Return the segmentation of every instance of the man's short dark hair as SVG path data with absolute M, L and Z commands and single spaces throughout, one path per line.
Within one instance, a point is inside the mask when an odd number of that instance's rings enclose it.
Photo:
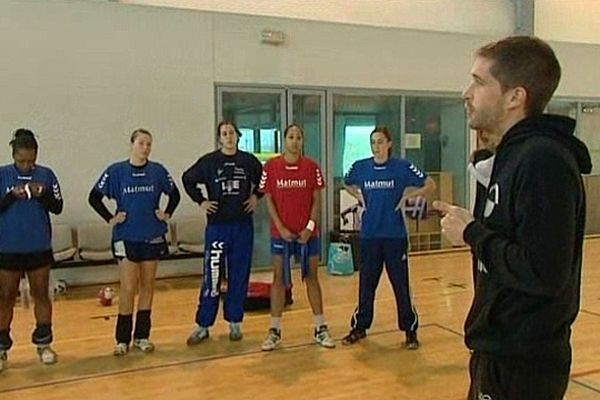
M 522 36 L 512 36 L 479 48 L 476 55 L 493 61 L 493 65 L 490 71 L 492 75 L 501 85 L 503 91 L 521 86 L 527 91 L 527 97 L 525 110 L 528 115 L 541 114 L 550 100 L 559 83 L 561 75 L 561 68 L 553 50 L 547 43 L 536 37 Z

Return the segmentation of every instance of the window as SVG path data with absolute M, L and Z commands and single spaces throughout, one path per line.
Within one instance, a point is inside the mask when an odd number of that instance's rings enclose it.
M 366 145 L 370 142 L 370 135 L 375 127 L 374 125 L 365 125 L 361 126 L 351 125 L 346 125 L 344 129 L 343 167 L 343 173 L 345 174 L 350 168 L 355 161 L 370 157 L 372 154 L 370 146 Z
M 255 151 L 254 142 L 254 131 L 251 129 L 245 128 L 241 128 L 239 129 L 242 135 L 239 142 L 239 147 L 241 150 L 253 153 Z
M 277 141 L 278 143 L 277 137 L 278 131 L 275 129 L 259 129 L 260 145 L 260 153 L 276 153 L 278 150 Z
M 437 198 L 463 206 L 467 206 L 467 183 L 466 168 L 468 160 L 467 153 L 467 133 L 466 118 L 463 101 L 459 98 L 448 98 L 415 96 L 406 98 L 406 132 L 415 138 L 414 143 L 407 142 L 406 151 L 406 158 L 427 172 L 438 184 Z
M 396 155 L 400 155 L 401 149 L 401 134 L 400 130 L 401 112 L 401 96 L 371 95 L 354 95 L 334 94 L 333 99 L 333 225 L 333 231 L 340 230 L 341 214 L 349 204 L 355 201 L 343 190 L 343 177 L 355 161 L 372 156 L 370 145 L 370 135 L 376 125 L 386 125 L 393 134 L 393 150 Z

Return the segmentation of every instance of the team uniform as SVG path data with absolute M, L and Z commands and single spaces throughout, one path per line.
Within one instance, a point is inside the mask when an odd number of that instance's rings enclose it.
M 49 213 L 60 214 L 63 208 L 63 201 L 58 181 L 52 170 L 43 166 L 35 165 L 32 170 L 26 173 L 21 173 L 14 164 L 0 167 L 0 189 L 2 193 L 0 199 L 0 269 L 28 271 L 52 265 L 54 261 L 51 240 L 52 234 Z M 49 345 L 53 339 L 51 324 L 37 324 L 32 336 L 32 342 L 38 346 Z M 13 187 L 26 185 L 29 191 L 29 183 L 41 183 L 44 188 L 41 197 L 17 198 L 12 192 Z M 0 331 L 0 351 L 6 351 L 13 345 L 8 331 Z
M 166 222 L 158 219 L 156 212 L 159 207 L 161 195 L 167 195 L 169 200 L 165 213 L 172 215 L 180 200 L 180 194 L 168 171 L 159 162 L 147 161 L 143 166 L 134 166 L 127 160 L 112 164 L 101 175 L 90 194 L 89 201 L 92 206 L 107 223 L 113 216 L 102 202 L 103 197 L 115 200 L 117 205 L 115 215 L 120 212 L 126 213 L 125 221 L 114 225 L 112 235 L 112 246 L 114 257 L 120 260 L 126 259 L 136 263 L 144 261 L 158 260 L 168 255 L 168 246 L 165 236 L 168 228 Z M 133 324 L 132 316 L 119 314 L 116 329 L 116 343 L 130 344 Z M 134 340 L 148 339 L 151 327 L 150 310 L 137 310 Z
M 591 172 L 590 156 L 584 144 L 573 136 L 575 121 L 565 116 L 540 115 L 523 119 L 507 131 L 498 145 L 484 204 L 477 212 L 475 220 L 465 228 L 464 238 L 476 255 L 478 273 L 474 299 L 465 324 L 465 339 L 467 347 L 473 351 L 470 366 L 471 382 L 469 399 L 562 399 L 567 387 L 571 362 L 571 326 L 579 312 L 582 256 L 586 203 L 581 174 Z
M 310 218 L 313 201 L 313 194 L 315 190 L 321 190 L 324 186 L 324 181 L 318 163 L 307 157 L 301 157 L 296 164 L 288 164 L 283 156 L 279 156 L 268 161 L 265 165 L 260 184 L 261 192 L 270 194 L 279 216 L 285 227 L 289 229 L 293 234 L 298 235 L 305 229 Z M 282 255 L 287 252 L 291 256 L 301 257 L 303 250 L 301 245 L 296 242 L 289 244 L 282 238 L 273 221 L 271 227 L 271 253 L 275 255 Z M 316 227 L 306 245 L 306 257 L 320 255 L 320 243 L 318 226 Z
M 295 256 L 300 259 L 303 279 L 310 273 L 310 259 L 320 256 L 320 246 L 319 231 L 314 221 L 311 222 L 311 213 L 314 203 L 313 197 L 315 190 L 321 190 L 324 186 L 324 181 L 318 163 L 307 157 L 301 157 L 293 164 L 287 162 L 285 157 L 281 155 L 270 160 L 266 163 L 261 180 L 260 189 L 263 193 L 268 193 L 282 223 L 293 235 L 298 236 L 303 230 L 313 228 L 309 240 L 303 244 L 296 241 L 287 241 L 282 238 L 273 220 L 271 224 L 271 253 L 277 256 L 281 255 L 283 260 L 282 270 L 283 284 L 288 288 L 291 284 L 291 258 Z M 323 314 L 314 314 L 315 320 L 314 341 L 325 348 L 334 348 L 335 344 L 328 331 Z M 261 347 L 263 351 L 271 351 L 278 347 L 281 342 L 280 316 L 272 316 L 271 326 Z
M 380 278 L 384 263 L 395 294 L 399 328 L 408 333 L 415 333 L 418 327 L 418 317 L 410 296 L 407 249 L 408 245 L 406 228 L 402 211 L 395 209 L 407 187 L 424 187 L 427 176 L 409 161 L 392 157 L 382 164 L 377 164 L 372 157 L 355 162 L 345 177 L 345 185 L 359 187 L 365 202 L 365 210 L 363 214 L 361 230 L 359 235 L 361 258 L 359 289 L 359 304 L 351 319 L 351 329 L 364 333 L 372 325 L 375 294 Z
M 207 328 L 214 324 L 218 310 L 223 269 L 227 271 L 227 293 L 224 306 L 224 316 L 226 321 L 234 324 L 242 322 L 244 314 L 243 306 L 247 292 L 252 260 L 254 231 L 252 214 L 246 213 L 244 204 L 252 194 L 261 195 L 257 192 L 262 169 L 260 161 L 250 153 L 238 151 L 233 155 L 226 155 L 218 150 L 203 156 L 182 175 L 184 187 L 189 196 L 198 204 L 208 200 L 218 202 L 218 209 L 215 213 L 207 215 L 207 224 L 205 234 L 204 274 L 195 321 L 198 327 Z M 205 185 L 209 199 L 205 198 L 199 185 Z
M 116 258 L 121 259 L 126 258 L 134 263 L 147 260 L 156 260 L 168 255 L 168 248 L 165 236 L 168 228 L 166 222 L 158 219 L 155 212 L 159 207 L 160 198 L 162 194 L 168 195 L 171 201 L 165 212 L 172 215 L 177 204 L 173 204 L 172 198 L 179 199 L 178 190 L 167 170 L 161 164 L 149 161 L 142 166 L 134 166 L 128 161 L 122 161 L 109 166 L 99 179 L 93 190 L 108 198 L 116 201 L 117 205 L 116 213 L 125 212 L 127 217 L 124 222 L 117 224 L 113 227 L 112 243 L 113 253 Z M 103 218 L 108 222 L 113 216 L 95 208 Z

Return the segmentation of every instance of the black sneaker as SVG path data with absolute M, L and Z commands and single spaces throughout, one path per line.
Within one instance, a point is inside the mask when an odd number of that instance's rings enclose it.
M 410 350 L 415 350 L 419 348 L 420 344 L 417 338 L 417 336 L 416 332 L 406 332 L 406 336 L 405 347 Z
M 345 345 L 349 345 L 353 344 L 366 337 L 367 336 L 366 331 L 361 329 L 354 328 L 350 330 L 350 331 L 342 340 L 342 344 Z

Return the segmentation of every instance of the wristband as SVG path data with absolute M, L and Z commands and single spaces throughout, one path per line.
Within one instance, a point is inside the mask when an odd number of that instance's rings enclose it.
M 313 232 L 315 228 L 316 225 L 314 221 L 312 220 L 313 219 L 309 220 L 305 228 L 311 232 Z

